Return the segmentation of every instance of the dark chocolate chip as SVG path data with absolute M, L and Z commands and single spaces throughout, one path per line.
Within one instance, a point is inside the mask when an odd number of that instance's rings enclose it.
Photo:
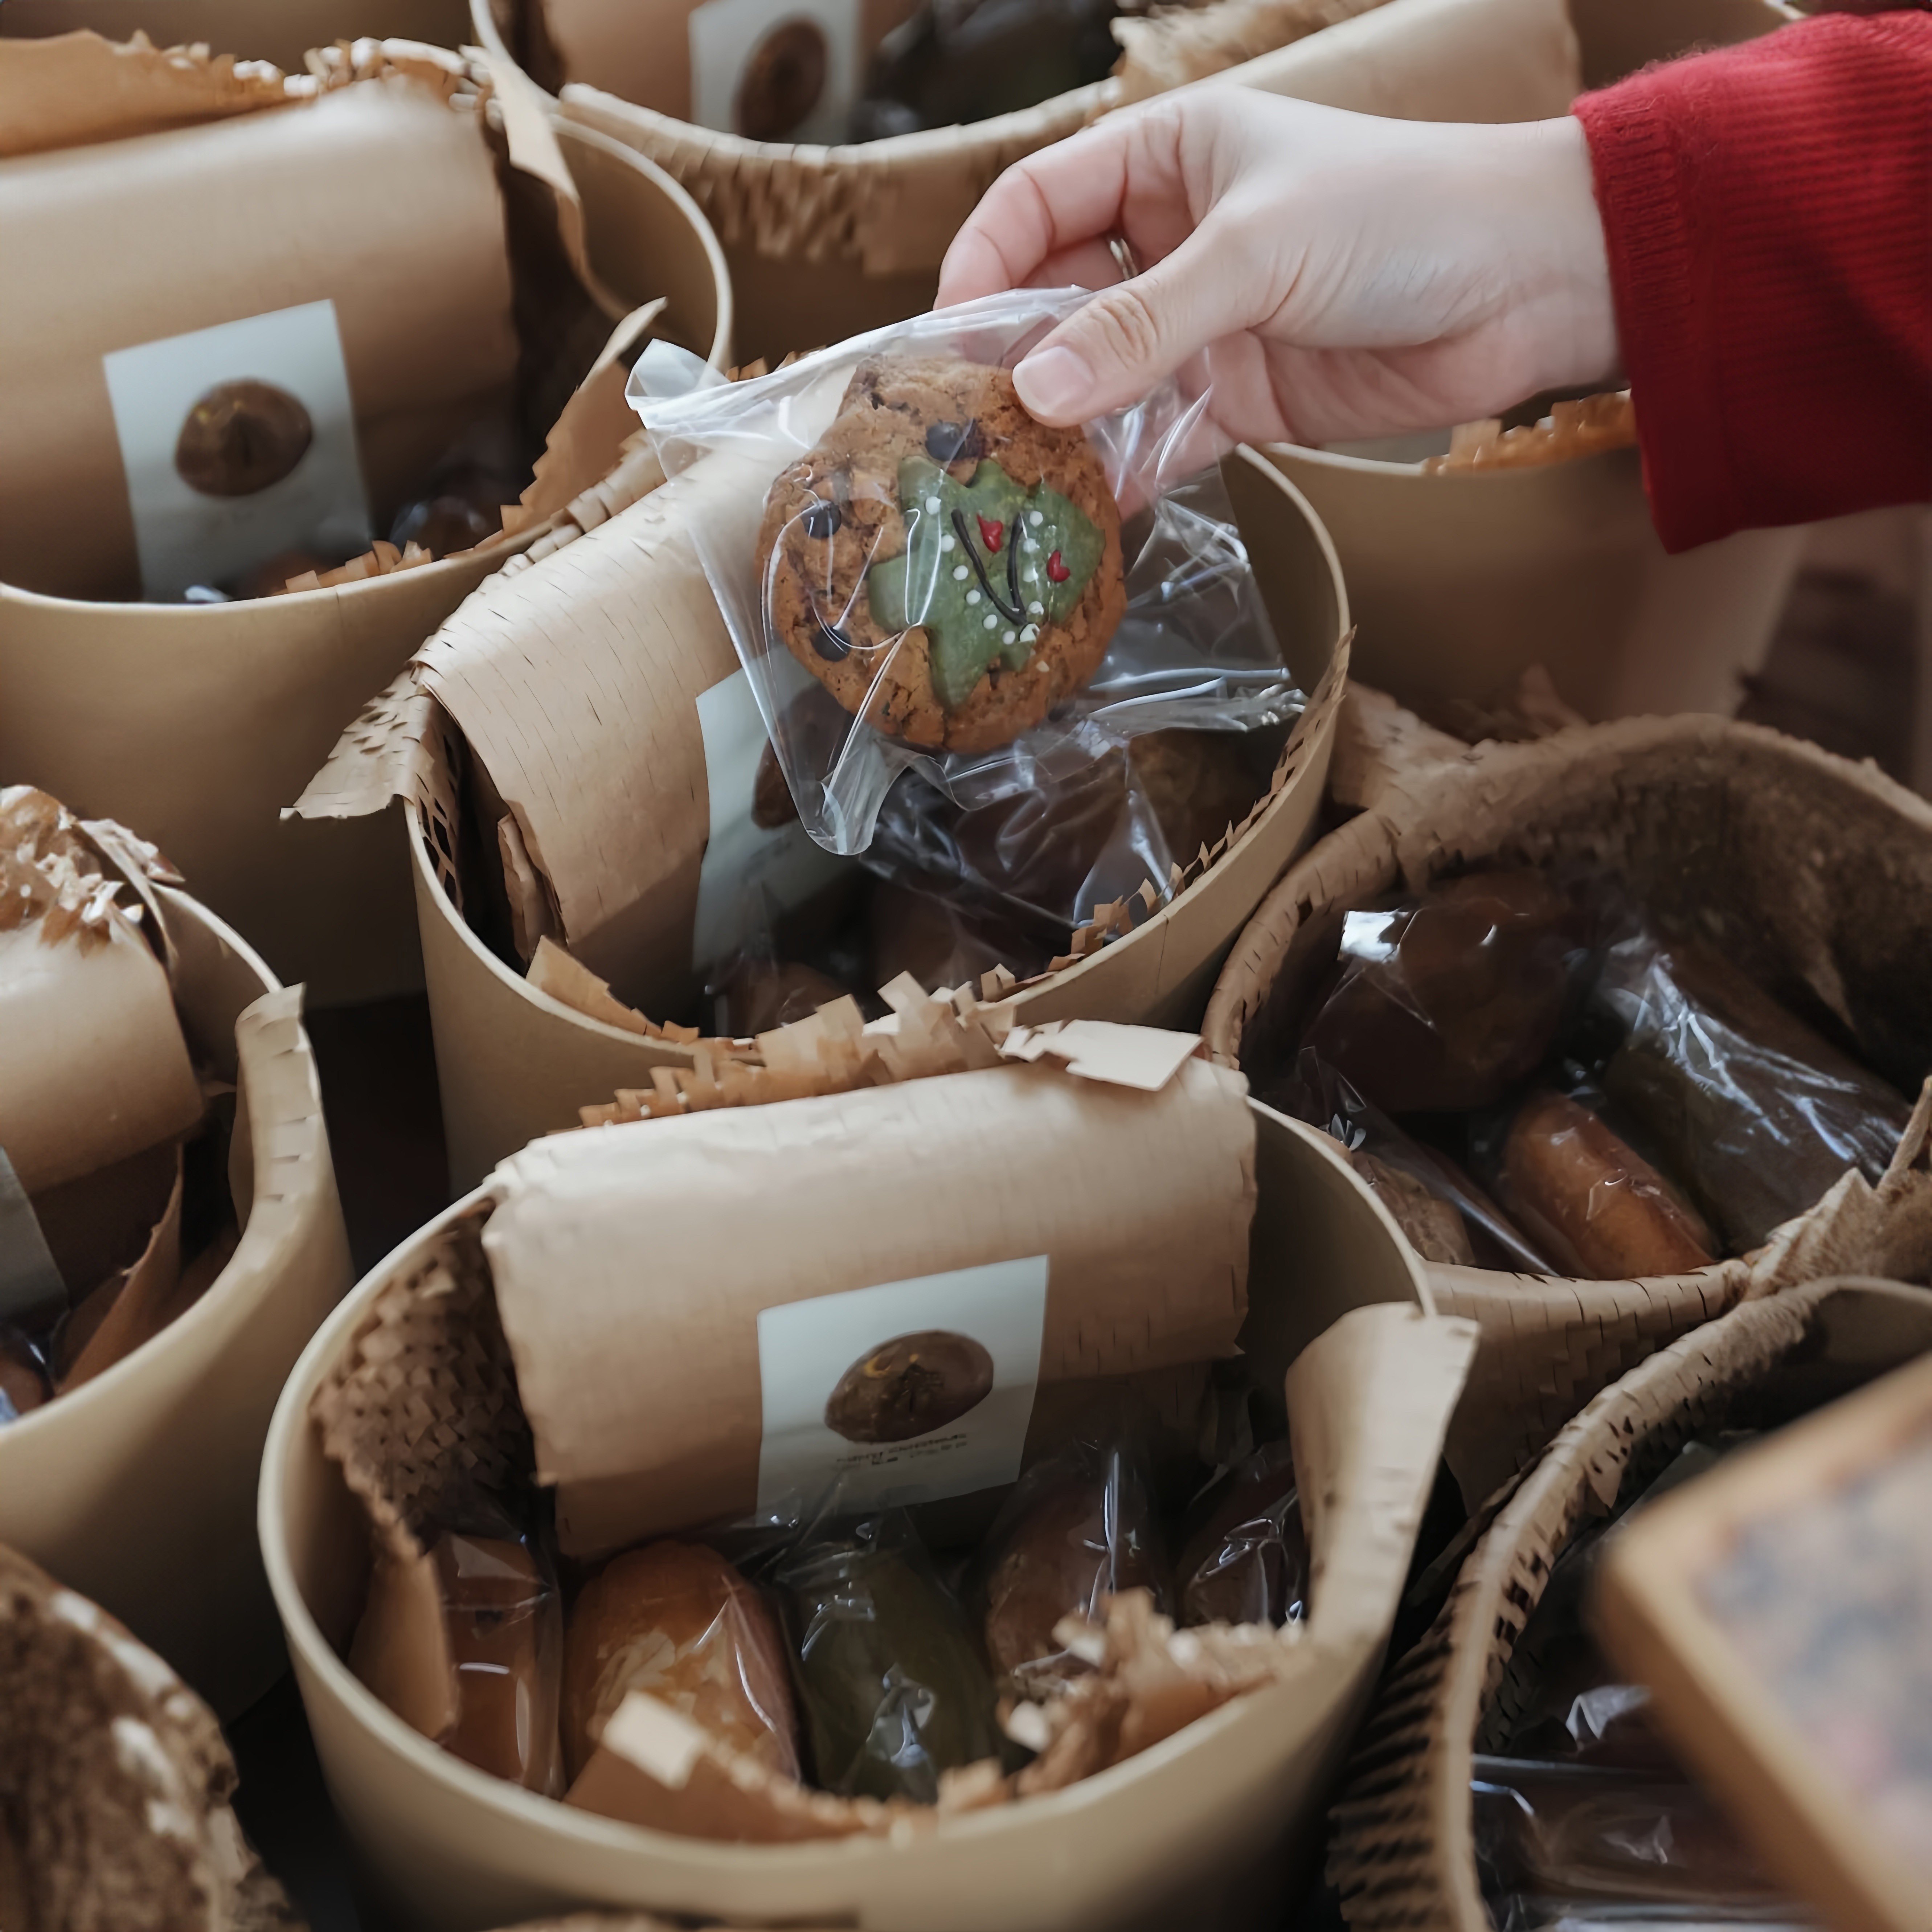
M 978 422 L 975 419 L 962 424 L 941 422 L 929 425 L 925 437 L 926 452 L 934 460 L 945 466 L 959 460 L 977 459 L 986 454 L 985 440 Z
M 814 648 L 822 659 L 830 662 L 838 662 L 848 656 L 853 646 L 848 634 L 827 622 L 814 604 L 812 613 L 814 622 Z
M 836 502 L 815 498 L 802 513 L 802 520 L 807 535 L 818 540 L 830 539 L 838 532 L 843 520 Z

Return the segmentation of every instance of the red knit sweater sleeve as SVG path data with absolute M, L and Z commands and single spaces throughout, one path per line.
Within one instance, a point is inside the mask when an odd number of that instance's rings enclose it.
M 1932 13 L 1822 15 L 1737 48 L 1654 67 L 1574 104 L 1591 146 L 1624 362 L 1633 389 L 1653 518 L 1667 548 L 1681 550 L 1742 528 L 1796 523 L 1887 504 L 1932 500 Z

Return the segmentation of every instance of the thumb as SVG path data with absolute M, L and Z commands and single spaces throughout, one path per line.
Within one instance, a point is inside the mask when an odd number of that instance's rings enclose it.
M 1223 336 L 1252 326 L 1255 278 L 1243 272 L 1241 251 L 1226 236 L 1216 239 L 1211 222 L 1198 229 L 1164 260 L 1130 280 L 1101 292 L 1046 338 L 1014 370 L 1014 381 L 1021 400 L 1032 415 L 1048 424 L 1069 426 L 1138 401 L 1196 352 Z

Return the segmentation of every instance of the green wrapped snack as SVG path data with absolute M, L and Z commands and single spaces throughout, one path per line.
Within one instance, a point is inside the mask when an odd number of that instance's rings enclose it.
M 935 1576 L 904 1517 L 891 1513 L 854 1522 L 811 1540 L 779 1563 L 772 1576 L 785 1607 L 794 1673 L 819 1786 L 838 1795 L 936 1802 L 940 1773 L 1001 1754 L 994 1690 L 958 1606 Z
M 1875 1183 L 1884 1172 L 1910 1117 L 1904 1098 L 1767 996 L 1718 953 L 1700 944 L 1662 944 L 1648 934 L 1612 948 L 1596 995 L 1625 1029 L 1623 1043 L 1604 1067 L 1602 1087 L 1644 1134 L 1735 1252 L 1759 1246 L 1776 1226 L 1813 1206 L 1854 1168 Z

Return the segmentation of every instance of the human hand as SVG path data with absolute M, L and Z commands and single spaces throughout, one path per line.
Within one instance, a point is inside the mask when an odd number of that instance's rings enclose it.
M 1492 415 L 1541 390 L 1609 382 L 1619 359 L 1606 254 L 1584 132 L 1573 118 L 1497 126 L 1414 123 L 1347 113 L 1228 85 L 1193 87 L 1124 112 L 1016 164 L 998 180 L 954 241 L 940 272 L 939 306 L 1019 286 L 1082 286 L 1103 291 L 1034 348 L 1014 371 L 1020 398 L 1041 421 L 1070 424 L 1141 400 L 1162 379 L 1205 351 L 1214 423 L 1233 440 L 1319 443 L 1443 426 Z M 1109 244 L 1124 238 L 1142 271 L 1124 282 Z

